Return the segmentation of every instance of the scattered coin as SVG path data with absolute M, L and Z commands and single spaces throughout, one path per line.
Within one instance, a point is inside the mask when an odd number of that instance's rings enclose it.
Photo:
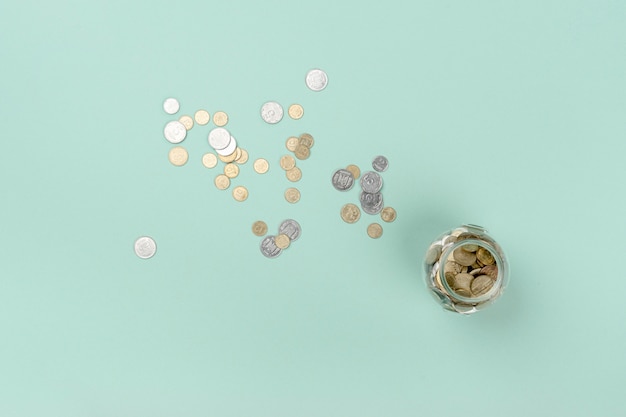
M 350 224 L 354 223 L 359 220 L 360 216 L 360 211 L 358 207 L 352 203 L 348 203 L 342 207 L 340 213 L 341 217 L 345 222 Z
M 228 163 L 224 168 L 224 173 L 227 177 L 231 179 L 237 177 L 239 173 L 239 166 L 233 163 Z
M 305 146 L 310 149 L 311 148 L 312 148 L 314 144 L 314 140 L 313 136 L 307 133 L 302 133 L 298 139 L 299 143 Z
M 168 98 L 164 101 L 163 106 L 163 108 L 166 113 L 171 115 L 176 113 L 179 111 L 180 105 L 177 99 L 173 98 Z
M 351 164 L 346 167 L 346 170 L 350 172 L 355 180 L 359 178 L 360 176 L 360 170 L 358 166 L 354 165 Z
M 210 119 L 210 114 L 205 110 L 199 110 L 195 113 L 194 118 L 195 120 L 198 125 L 205 125 L 209 123 Z
M 312 69 L 306 74 L 305 82 L 308 88 L 313 91 L 317 92 L 321 91 L 326 88 L 328 83 L 328 79 L 327 75 L 323 70 L 319 69 Z
M 396 210 L 391 207 L 386 207 L 382 209 L 381 213 L 381 217 L 383 221 L 388 222 L 392 222 L 396 219 L 397 215 Z
M 295 167 L 296 163 L 295 159 L 292 156 L 288 155 L 283 155 L 280 160 L 280 167 L 287 171 Z
M 360 199 L 361 207 L 366 214 L 374 215 L 379 213 L 382 211 L 384 204 L 382 193 L 379 192 L 375 193 L 369 193 L 362 191 L 359 198 Z
M 230 185 L 230 180 L 227 176 L 223 174 L 219 174 L 215 179 L 215 184 L 218 189 L 223 190 L 227 189 Z
M 298 202 L 299 201 L 301 196 L 299 190 L 295 188 L 288 188 L 285 192 L 285 198 L 288 202 L 293 204 Z
M 387 170 L 389 162 L 388 161 L 386 157 L 380 155 L 376 157 L 375 157 L 372 163 L 372 166 L 375 171 L 379 172 L 383 172 Z
M 368 236 L 374 239 L 376 239 L 382 236 L 383 232 L 382 226 L 377 223 L 373 223 L 368 226 L 367 231 Z
M 275 124 L 281 121 L 283 116 L 283 108 L 279 103 L 272 101 L 264 103 L 261 109 L 261 116 L 263 120 L 267 123 L 271 124 Z
M 290 244 L 290 240 L 288 236 L 285 234 L 280 234 L 275 237 L 275 243 L 277 247 L 284 250 L 284 249 L 288 248 Z
M 262 221 L 258 221 L 254 222 L 252 226 L 252 232 L 257 236 L 264 236 L 267 232 L 268 228 L 266 223 Z
M 300 180 L 302 178 L 302 174 L 301 170 L 297 167 L 293 167 L 292 169 L 286 171 L 286 176 L 288 180 L 292 182 L 296 182 Z
M 291 136 L 293 137 L 289 137 L 286 142 L 286 147 L 289 151 L 294 152 L 295 152 L 296 148 L 299 144 L 299 138 L 297 137 Z
M 296 157 L 300 160 L 304 160 L 308 158 L 310 155 L 310 149 L 304 145 L 303 144 L 299 144 L 296 148 L 294 152 Z
M 241 186 L 238 186 L 234 188 L 232 192 L 233 196 L 234 199 L 240 202 L 245 201 L 248 197 L 248 191 L 245 187 Z
M 184 147 L 180 146 L 176 146 L 171 149 L 168 154 L 168 158 L 171 163 L 176 166 L 181 166 L 185 165 L 188 160 L 188 153 Z
M 381 176 L 377 173 L 372 171 L 367 171 L 369 172 L 364 173 L 360 180 L 360 183 L 362 190 L 368 193 L 376 193 L 381 190 L 383 184 Z
M 268 161 L 262 158 L 258 158 L 260 159 L 255 160 L 253 165 L 254 169 L 257 173 L 262 174 L 266 173 L 269 169 L 269 165 Z
M 260 245 L 260 249 L 264 256 L 271 258 L 275 258 L 281 254 L 282 250 L 276 245 L 275 240 L 275 236 L 266 236 L 262 241 Z
M 228 122 L 228 116 L 225 112 L 221 111 L 219 111 L 213 114 L 213 121 L 215 125 L 220 127 L 225 126 Z
M 300 119 L 303 115 L 304 111 L 302 106 L 298 104 L 292 104 L 288 109 L 288 114 L 292 119 L 296 120 Z
M 332 176 L 331 180 L 333 187 L 339 191 L 345 191 L 349 190 L 353 187 L 354 183 L 354 178 L 351 172 L 347 170 L 343 169 L 338 169 Z
M 215 154 L 209 153 L 204 154 L 202 160 L 203 165 L 207 168 L 214 168 L 217 164 L 217 158 Z
M 148 259 L 154 256 L 156 252 L 156 244 L 154 240 L 150 237 L 146 236 L 142 236 L 137 239 L 134 244 L 134 251 L 136 255 L 140 258 L 144 259 Z
M 240 157 L 236 159 L 236 163 L 241 164 L 245 164 L 248 160 L 249 156 L 248 152 L 244 149 L 240 148 L 238 149 L 241 149 L 241 155 Z
M 224 149 L 230 144 L 231 140 L 231 134 L 227 129 L 220 127 L 211 130 L 208 135 L 208 141 L 211 147 L 212 147 L 216 150 L 220 149 Z
M 185 127 L 181 122 L 177 121 L 171 121 L 166 124 L 164 131 L 164 136 L 170 143 L 177 144 L 181 142 L 185 139 L 187 131 Z
M 231 135 L 229 144 L 224 148 L 222 149 L 215 149 L 218 154 L 218 155 L 225 156 L 233 155 L 236 151 L 237 146 L 237 142 L 235 138 Z M 234 156 L 233 159 L 234 161 Z
M 279 233 L 287 235 L 292 242 L 297 240 L 301 234 L 301 228 L 300 224 L 296 221 L 292 219 L 288 219 L 283 221 L 279 227 Z
M 179 122 L 182 123 L 186 130 L 188 131 L 192 128 L 194 123 L 192 118 L 191 117 L 187 115 L 184 115 L 179 118 Z

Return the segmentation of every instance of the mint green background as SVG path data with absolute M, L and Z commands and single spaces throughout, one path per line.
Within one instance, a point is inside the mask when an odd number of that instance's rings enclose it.
M 20 2 L 0 5 L 0 110 L 2 150 L 0 173 L 0 416 L 431 416 L 626 415 L 626 334 L 624 301 L 626 101 L 626 3 L 619 1 L 439 1 L 366 3 L 341 1 L 295 2 Z M 506 250 L 513 270 L 508 291 L 496 305 L 470 318 L 443 312 L 426 293 L 419 262 L 428 244 L 438 234 L 465 221 L 486 226 Z M 170 166 L 161 128 L 171 118 L 161 110 L 167 96 L 178 97 L 183 115 L 202 108 L 229 112 L 229 128 L 252 158 L 267 157 L 272 164 L 269 174 L 259 177 L 248 163 L 235 183 L 248 186 L 251 198 L 240 204 L 211 184 L 216 173 L 201 166 L 209 126 L 193 128 L 184 144 L 192 159 L 183 169 Z M 375 154 L 387 155 L 391 167 L 384 174 L 386 203 L 397 208 L 398 218 L 377 241 L 366 238 L 365 227 L 376 218 L 365 215 L 356 225 L 343 224 L 337 212 L 345 202 L 356 202 L 358 191 L 341 194 L 329 185 L 332 171 L 353 162 L 364 170 Z M 316 136 L 311 158 L 302 162 L 301 202 L 289 206 L 281 196 L 288 183 L 277 163 L 287 136 L 307 131 Z M 274 230 L 289 216 L 301 222 L 304 236 L 275 261 L 263 258 L 249 226 L 261 218 Z M 268 100 L 304 105 L 305 118 L 267 126 L 259 117 L 259 106 Z M 146 262 L 135 257 L 131 244 L 144 233 L 158 242 L 158 255 Z M 321 94 L 307 90 L 302 79 L 315 66 L 327 71 L 331 83 Z

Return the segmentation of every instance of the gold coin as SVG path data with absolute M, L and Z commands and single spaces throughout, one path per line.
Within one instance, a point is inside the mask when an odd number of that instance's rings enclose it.
M 210 120 L 210 116 L 208 112 L 204 110 L 199 110 L 195 113 L 194 117 L 195 121 L 198 125 L 204 125 L 208 124 Z
M 377 223 L 373 223 L 368 226 L 367 231 L 368 236 L 374 239 L 376 239 L 382 236 L 383 230 L 381 225 Z
M 241 148 L 237 147 L 235 151 L 235 158 L 234 162 L 236 162 L 240 159 L 242 155 L 242 151 Z
M 346 167 L 346 170 L 350 172 L 353 176 L 355 180 L 359 178 L 360 176 L 360 170 L 358 166 L 354 165 L 351 164 Z
M 281 249 L 285 249 L 289 247 L 290 243 L 290 241 L 289 237 L 285 234 L 280 234 L 275 237 L 275 243 L 277 247 Z
M 215 154 L 209 153 L 204 154 L 202 160 L 203 165 L 207 168 L 214 168 L 217 164 L 217 158 Z
M 223 174 L 219 174 L 215 179 L 215 184 L 218 189 L 223 190 L 227 189 L 230 185 L 230 180 L 227 176 Z
M 262 174 L 266 173 L 269 169 L 269 165 L 268 161 L 262 158 L 258 158 L 260 159 L 255 160 L 253 165 L 254 169 L 257 173 Z
M 303 115 L 304 111 L 302 106 L 298 104 L 291 104 L 288 109 L 288 113 L 291 118 L 295 120 L 300 119 Z
M 293 167 L 292 169 L 286 171 L 286 176 L 288 180 L 292 182 L 296 182 L 300 180 L 302 178 L 302 174 L 301 170 L 297 167 Z
M 299 144 L 301 144 L 305 146 L 310 149 L 311 148 L 312 148 L 314 144 L 314 140 L 313 136 L 307 133 L 304 133 L 300 135 L 299 140 Z
M 264 236 L 267 232 L 268 228 L 266 223 L 262 221 L 258 221 L 254 222 L 252 226 L 252 231 L 254 235 L 259 236 Z
M 300 144 L 296 147 L 295 152 L 295 157 L 301 160 L 307 159 L 310 155 L 310 149 L 304 145 Z
M 238 186 L 233 189 L 232 194 L 234 199 L 241 202 L 246 200 L 248 197 L 248 191 L 245 187 L 241 186 Z
M 385 207 L 381 212 L 381 217 L 383 221 L 388 222 L 392 222 L 396 219 L 397 215 L 396 210 L 391 207 Z
M 179 118 L 179 122 L 183 124 L 186 130 L 188 131 L 192 128 L 194 123 L 192 118 L 191 117 L 187 115 L 184 115 Z
M 180 146 L 172 148 L 169 152 L 168 156 L 169 160 L 173 165 L 177 166 L 181 166 L 185 165 L 188 160 L 188 153 L 185 148 Z
M 239 164 L 244 164 L 247 162 L 249 157 L 248 152 L 244 149 L 240 149 L 241 151 L 241 156 L 235 160 Z
M 233 163 L 228 163 L 224 168 L 224 173 L 227 177 L 232 179 L 233 178 L 237 177 L 239 173 L 239 166 Z
M 226 163 L 230 163 L 234 161 L 235 161 L 236 155 L 237 154 L 236 150 L 231 154 L 226 156 L 218 155 L 219 159 L 224 162 Z
M 294 188 L 288 188 L 285 192 L 285 199 L 290 203 L 297 203 L 300 199 L 300 193 L 298 189 Z
M 341 217 L 345 222 L 350 224 L 354 223 L 359 220 L 360 216 L 360 209 L 354 204 L 350 203 L 343 206 L 340 212 Z
M 286 147 L 289 151 L 294 152 L 296 148 L 299 144 L 299 138 L 297 137 L 291 136 L 293 137 L 289 137 L 286 142 Z
M 225 112 L 221 111 L 219 111 L 213 114 L 213 121 L 215 125 L 220 127 L 225 126 L 228 122 L 228 116 Z
M 295 159 L 292 156 L 288 155 L 283 155 L 280 160 L 280 167 L 287 171 L 295 167 L 296 163 Z

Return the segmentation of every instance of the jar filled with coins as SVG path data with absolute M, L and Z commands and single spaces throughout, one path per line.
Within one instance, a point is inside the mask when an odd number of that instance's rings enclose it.
M 483 227 L 472 225 L 463 225 L 440 235 L 429 247 L 424 258 L 425 279 L 428 288 L 438 303 L 448 310 L 463 314 L 472 314 L 491 304 L 502 294 L 508 282 L 509 267 L 502 249 Z

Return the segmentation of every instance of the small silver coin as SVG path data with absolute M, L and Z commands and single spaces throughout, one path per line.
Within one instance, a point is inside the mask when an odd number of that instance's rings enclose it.
M 292 219 L 288 219 L 283 221 L 279 227 L 279 234 L 283 234 L 287 235 L 292 242 L 298 239 L 301 234 L 301 227 L 298 222 Z
M 361 180 L 360 178 L 360 183 L 362 190 L 368 193 L 376 193 L 381 190 L 383 184 L 382 181 L 382 177 L 377 173 L 372 171 L 368 171 L 362 175 Z
M 178 121 L 172 121 L 167 123 L 164 129 L 164 136 L 170 143 L 177 144 L 183 141 L 186 137 L 187 131 L 184 125 Z
M 267 123 L 271 124 L 275 124 L 281 121 L 283 117 L 284 111 L 281 105 L 277 102 L 270 101 L 262 105 L 261 112 L 261 116 L 263 120 Z
M 234 137 L 231 136 L 230 142 L 226 148 L 222 149 L 216 149 L 216 153 L 217 153 L 222 156 L 228 156 L 234 154 L 232 153 L 236 151 L 237 146 L 237 142 Z
M 375 157 L 372 163 L 372 166 L 375 171 L 379 172 L 383 172 L 387 170 L 389 163 L 386 157 L 380 155 Z
M 228 130 L 222 127 L 218 127 L 211 130 L 208 135 L 208 141 L 211 146 L 216 150 L 221 150 L 225 148 L 230 144 L 231 140 L 231 135 Z
M 148 259 L 152 257 L 156 252 L 156 244 L 154 240 L 150 237 L 146 236 L 142 236 L 137 239 L 134 244 L 134 250 L 136 255 L 140 258 L 144 259 Z
M 313 91 L 317 92 L 321 91 L 325 89 L 328 83 L 328 79 L 327 75 L 323 70 L 319 69 L 312 69 L 306 74 L 305 82 L 308 88 Z
M 332 183 L 335 189 L 342 191 L 346 191 L 352 188 L 354 184 L 354 178 L 351 172 L 345 169 L 339 169 L 333 174 L 332 179 Z
M 180 107 L 179 101 L 174 98 L 168 98 L 164 101 L 163 106 L 163 108 L 166 113 L 172 115 L 178 112 Z
M 282 250 L 276 245 L 275 240 L 275 236 L 270 235 L 270 236 L 265 237 L 262 241 L 260 245 L 260 249 L 263 255 L 269 258 L 275 258 L 281 254 Z

